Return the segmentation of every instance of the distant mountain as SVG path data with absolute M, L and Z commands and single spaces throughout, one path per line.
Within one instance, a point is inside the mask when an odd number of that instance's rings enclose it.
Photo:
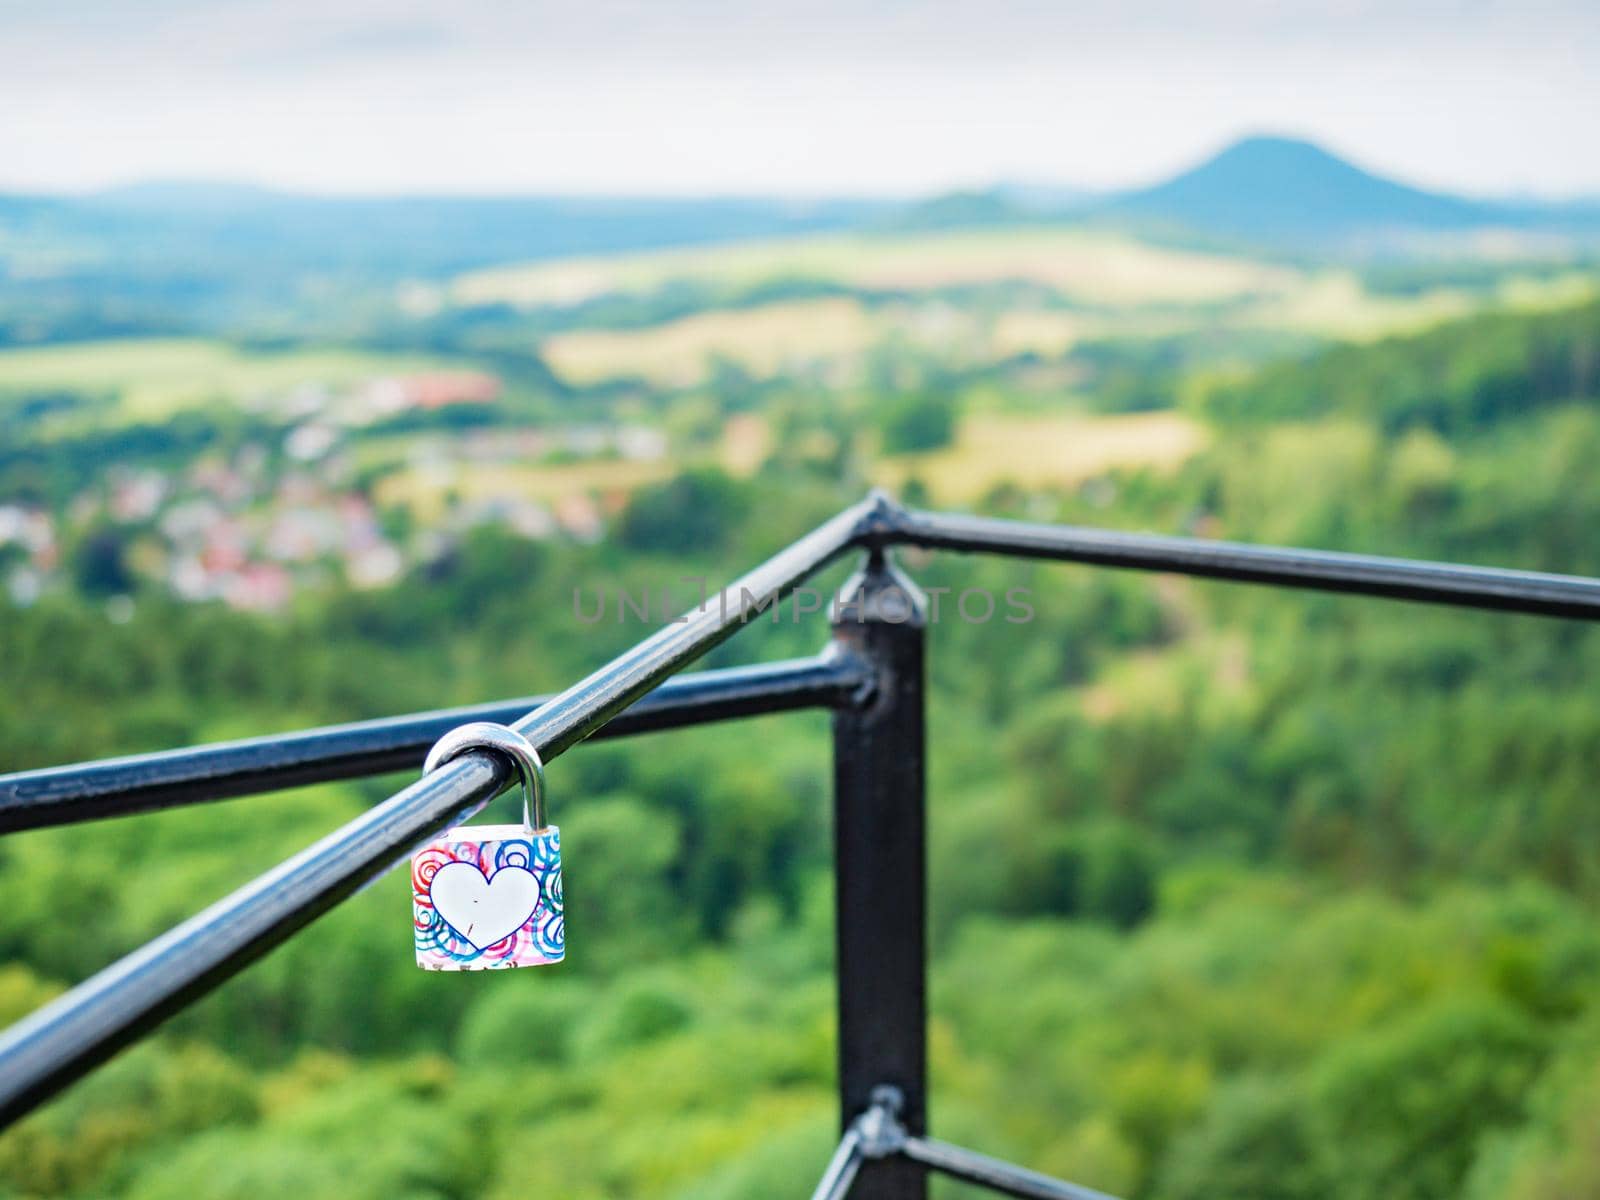
M 1473 231 L 1494 227 L 1562 238 L 1577 237 L 1592 245 L 1600 233 L 1600 202 L 1547 203 L 1534 200 L 1478 200 L 1419 188 L 1369 172 L 1307 141 L 1284 137 L 1258 136 L 1237 141 L 1198 165 L 1151 187 L 1098 194 L 1077 189 L 1003 186 L 933 197 L 883 217 L 884 222 L 896 228 L 923 229 L 1004 225 L 1045 220 L 1105 224 L 1142 231 L 1301 251 L 1439 249 Z
M 1201 232 L 1271 239 L 1340 237 L 1363 232 L 1398 229 L 1456 230 L 1495 223 L 1504 217 L 1495 206 L 1416 188 L 1367 172 L 1309 142 L 1279 137 L 1251 137 L 1233 144 L 1205 162 L 1156 186 L 1124 193 L 1107 204 L 1103 212 L 1166 223 Z
M 1120 193 L 1097 210 L 1101 216 L 1226 238 L 1309 248 L 1357 240 L 1376 245 L 1418 235 L 1456 234 L 1491 227 L 1537 232 L 1593 235 L 1600 231 L 1600 208 L 1592 203 L 1553 204 L 1479 200 L 1422 189 L 1366 171 L 1312 143 L 1291 138 L 1259 136 L 1237 141 L 1201 164 L 1155 186 Z

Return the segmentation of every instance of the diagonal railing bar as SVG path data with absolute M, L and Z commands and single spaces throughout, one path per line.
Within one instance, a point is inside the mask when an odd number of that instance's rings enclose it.
M 864 1160 L 861 1132 L 853 1125 L 845 1130 L 838 1145 L 812 1195 L 810 1200 L 841 1200 L 848 1195 Z
M 201 803 L 316 783 L 419 768 L 429 746 L 452 727 L 472 721 L 510 722 L 551 701 L 548 695 L 392 717 L 168 751 L 0 775 L 0 833 Z M 753 715 L 848 704 L 870 681 L 864 664 L 848 655 L 831 654 L 754 666 L 690 673 L 674 677 L 595 732 L 597 738 L 619 737 Z
M 901 1155 L 934 1171 L 1004 1194 L 1032 1200 L 1117 1200 L 1108 1194 L 1080 1185 L 1060 1180 L 977 1152 L 925 1137 L 907 1137 L 898 1151 Z
M 450 761 L 265 874 L 103 970 L 0 1034 L 0 1126 L 16 1119 L 170 1015 L 206 993 L 400 861 L 427 837 L 476 813 L 509 782 L 508 763 L 489 752 L 472 752 Z M 662 681 L 732 635 L 746 619 L 741 596 L 783 596 L 850 547 L 886 501 L 875 495 L 839 514 L 732 583 L 724 592 L 731 602 L 700 605 L 513 724 L 548 762 L 585 738 Z

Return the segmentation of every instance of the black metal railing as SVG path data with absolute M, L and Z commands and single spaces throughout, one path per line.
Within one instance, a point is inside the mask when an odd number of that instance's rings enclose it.
M 416 766 L 437 736 L 467 720 L 511 723 L 549 761 L 581 741 L 789 710 L 826 707 L 833 711 L 839 1109 L 843 1138 L 814 1196 L 922 1200 L 929 1171 L 947 1174 L 1008 1194 L 1052 1200 L 1094 1200 L 1101 1195 L 929 1138 L 926 1126 L 924 615 L 921 595 L 886 554 L 898 545 L 1094 564 L 1540 615 L 1600 621 L 1600 579 L 1105 531 L 907 510 L 874 492 L 722 590 L 731 601 L 692 610 L 560 694 L 0 776 L 0 833 L 135 813 Z M 288 860 L 102 971 L 0 1035 L 0 1125 L 15 1120 L 335 906 L 435 833 L 482 809 L 511 780 L 508 763 L 488 751 L 467 754 L 430 773 Z M 866 557 L 835 607 L 831 644 L 816 658 L 678 676 L 680 671 L 738 630 L 755 602 L 764 608 L 852 549 Z

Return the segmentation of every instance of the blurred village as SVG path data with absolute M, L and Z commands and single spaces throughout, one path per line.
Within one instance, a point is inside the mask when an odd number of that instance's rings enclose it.
M 455 371 L 375 378 L 338 391 L 314 380 L 259 402 L 288 423 L 280 445 L 249 442 L 230 454 L 204 453 L 180 469 L 108 466 L 102 483 L 83 489 L 61 513 L 21 503 L 0 504 L 0 576 L 12 602 L 25 607 L 65 580 L 64 540 L 105 526 L 105 552 L 97 555 L 92 534 L 77 569 L 100 577 L 76 580 L 91 594 L 110 595 L 106 611 L 114 619 L 131 613 L 133 582 L 160 583 L 180 601 L 220 601 L 240 611 L 283 611 L 301 590 L 339 582 L 358 589 L 388 587 L 415 566 L 439 559 L 475 527 L 493 523 L 530 540 L 557 538 L 594 543 L 627 495 L 621 490 L 570 490 L 544 500 L 530 497 L 514 484 L 455 490 L 450 481 L 499 464 L 604 459 L 650 464 L 665 459 L 668 441 L 661 432 L 640 426 L 575 425 L 532 429 L 484 428 L 418 433 L 405 438 L 404 465 L 421 477 L 436 479 L 445 501 L 434 509 L 384 509 L 374 498 L 371 474 L 363 475 L 356 447 L 360 430 L 402 415 L 493 403 L 501 397 L 502 382 L 489 372 Z

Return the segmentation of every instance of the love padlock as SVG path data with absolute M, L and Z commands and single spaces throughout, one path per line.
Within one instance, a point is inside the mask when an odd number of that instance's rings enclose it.
M 469 750 L 487 750 L 505 755 L 515 764 L 523 793 L 523 824 L 460 826 L 447 830 L 412 854 L 411 865 L 417 965 L 428 970 L 473 970 L 545 965 L 564 959 L 564 920 L 559 828 L 544 823 L 543 765 L 531 742 L 510 727 L 489 723 L 471 723 L 450 731 L 431 748 L 424 766 L 424 775 Z

